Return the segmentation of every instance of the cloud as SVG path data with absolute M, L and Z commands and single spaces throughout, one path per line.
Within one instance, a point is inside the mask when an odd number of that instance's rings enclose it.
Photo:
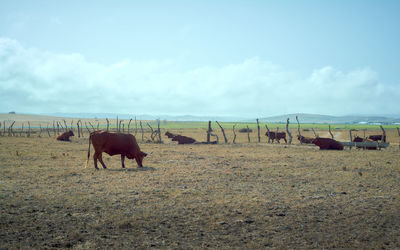
M 15 40 L 3 38 L 0 42 L 0 102 L 1 112 L 11 111 L 35 113 L 58 112 L 108 112 L 138 114 L 175 114 L 220 115 L 264 116 L 288 113 L 301 112 L 340 115 L 347 114 L 393 114 L 399 112 L 396 100 L 400 100 L 400 87 L 396 85 L 386 85 L 379 81 L 378 74 L 369 68 L 365 68 L 344 72 L 329 66 L 314 70 L 307 75 L 300 73 L 286 70 L 270 62 L 255 58 L 247 59 L 240 63 L 216 67 L 206 66 L 189 70 L 182 70 L 182 60 L 135 61 L 128 59 L 109 65 L 89 61 L 81 54 L 60 54 L 24 47 Z

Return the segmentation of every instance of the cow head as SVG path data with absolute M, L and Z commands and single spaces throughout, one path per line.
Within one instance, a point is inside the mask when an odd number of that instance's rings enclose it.
M 148 154 L 144 152 L 140 151 L 136 153 L 131 153 L 126 155 L 128 159 L 135 159 L 139 167 L 143 167 L 142 163 L 144 156 L 145 158 Z
M 69 137 L 70 136 L 74 136 L 74 134 L 72 130 L 71 130 L 69 131 L 68 132 Z

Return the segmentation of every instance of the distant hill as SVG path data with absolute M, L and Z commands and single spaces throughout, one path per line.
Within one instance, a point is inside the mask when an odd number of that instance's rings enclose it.
M 296 114 L 292 114 L 276 116 L 264 118 L 260 119 L 260 122 L 285 123 L 288 117 L 292 123 L 296 121 L 296 115 L 301 123 L 320 123 L 341 124 L 346 124 L 363 123 L 370 124 L 374 123 L 379 124 L 389 124 L 400 123 L 400 119 L 398 118 L 385 117 L 375 116 L 331 116 L 327 115 L 309 114 L 300 113 Z
M 156 119 L 172 121 L 209 121 L 232 122 L 255 122 L 256 118 L 239 117 L 229 116 L 206 116 L 184 115 L 149 115 L 143 114 L 139 115 L 108 113 L 49 113 L 37 115 L 35 114 L 18 114 L 0 113 L 0 121 L 26 121 L 49 122 L 55 120 L 68 119 L 66 120 L 77 119 L 115 119 L 117 118 L 125 120 L 133 119 L 142 120 L 158 120 Z M 286 119 L 289 118 L 291 123 L 296 123 L 296 115 L 298 116 L 300 123 L 314 123 L 337 124 L 354 124 L 358 123 L 373 124 L 400 124 L 400 116 L 396 117 L 366 116 L 335 116 L 312 114 L 299 113 L 295 114 L 291 114 L 261 118 L 258 120 L 263 123 L 286 123 Z

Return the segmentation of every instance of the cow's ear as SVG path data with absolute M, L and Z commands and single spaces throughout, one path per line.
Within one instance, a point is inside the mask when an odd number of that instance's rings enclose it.
M 148 154 L 144 152 L 141 151 L 141 155 L 144 157 L 146 157 Z

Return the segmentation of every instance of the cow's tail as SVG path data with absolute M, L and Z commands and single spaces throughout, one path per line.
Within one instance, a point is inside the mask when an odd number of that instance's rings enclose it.
M 89 144 L 88 148 L 87 159 L 86 163 L 85 168 L 87 168 L 89 160 L 90 155 L 90 151 L 91 139 L 91 133 L 89 136 Z

